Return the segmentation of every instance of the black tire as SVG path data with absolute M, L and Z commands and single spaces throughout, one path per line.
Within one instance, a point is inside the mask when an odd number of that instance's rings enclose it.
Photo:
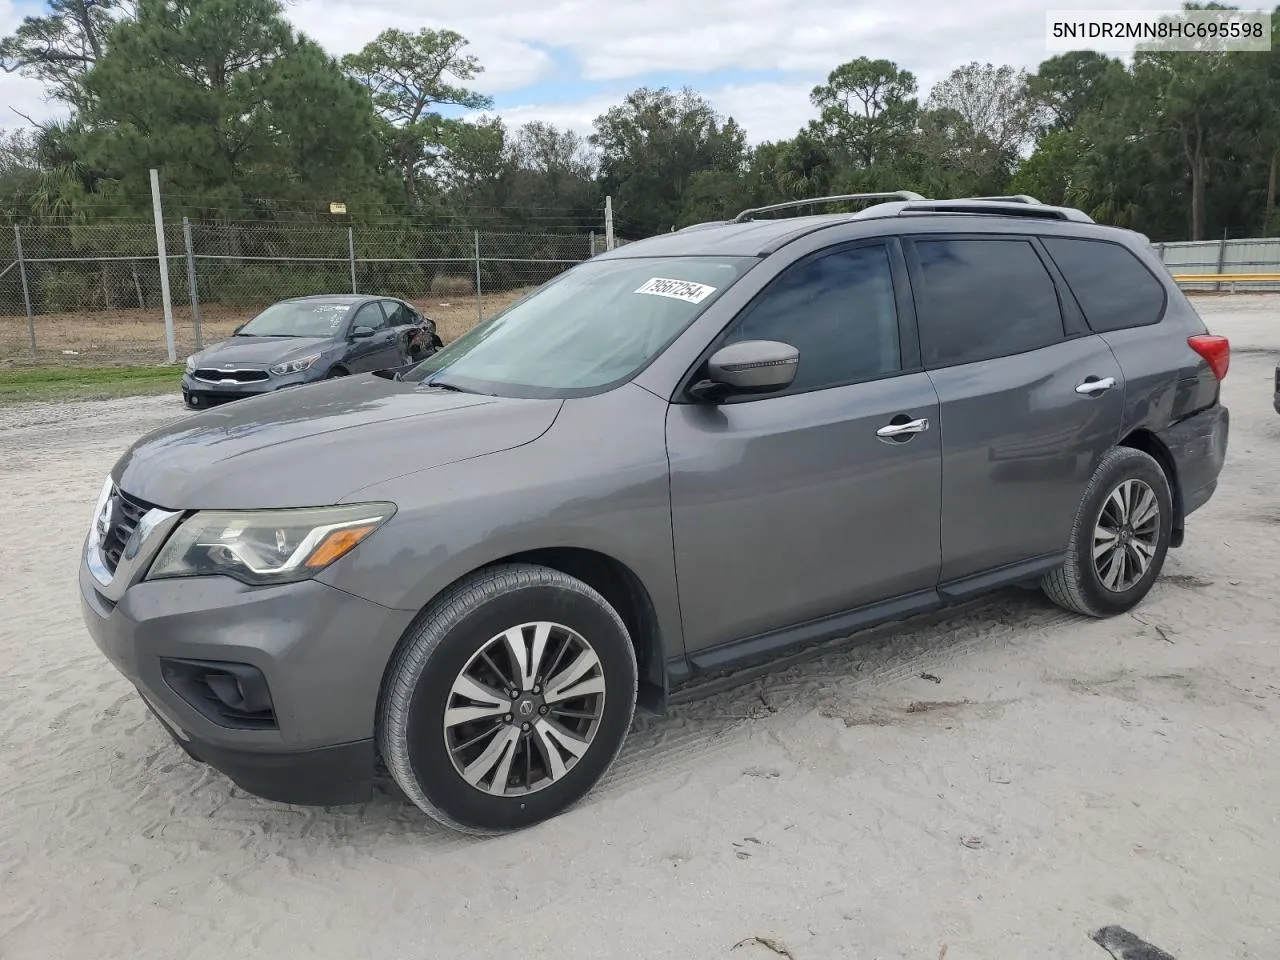
M 635 708 L 638 673 L 634 648 L 622 619 L 599 593 L 581 581 L 554 570 L 530 564 L 507 564 L 480 571 L 460 581 L 431 603 L 410 628 L 387 669 L 378 711 L 377 740 L 382 758 L 397 785 L 414 804 L 439 823 L 470 834 L 496 834 L 525 828 L 560 814 L 586 795 L 613 764 L 629 732 Z M 511 796 L 497 795 L 466 781 L 455 765 L 446 741 L 445 712 L 455 681 L 490 640 L 512 627 L 537 621 L 556 622 L 587 639 L 598 660 L 604 683 L 603 703 L 593 737 L 582 755 L 559 778 L 534 791 Z
M 1173 511 L 1169 481 L 1158 462 L 1148 454 L 1133 448 L 1119 447 L 1110 451 L 1102 458 L 1087 488 L 1076 516 L 1063 566 L 1044 577 L 1041 587 L 1050 599 L 1067 610 L 1093 617 L 1109 617 L 1129 611 L 1143 600 L 1159 575 L 1168 549 L 1172 529 Z M 1108 589 L 1094 561 L 1095 531 L 1109 498 L 1129 481 L 1139 481 L 1154 493 L 1159 511 L 1153 554 L 1148 566 L 1137 580 L 1123 589 Z
M 340 366 L 332 367 L 327 378 L 334 378 L 349 376 L 349 371 Z

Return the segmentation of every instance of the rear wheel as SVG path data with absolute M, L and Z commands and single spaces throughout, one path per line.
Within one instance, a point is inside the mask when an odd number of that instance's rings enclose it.
M 1162 568 L 1170 540 L 1173 519 L 1172 498 L 1168 480 L 1158 462 L 1142 451 L 1122 446 L 1109 452 L 1100 462 L 1084 496 L 1074 524 L 1064 565 L 1044 578 L 1042 586 L 1047 596 L 1062 607 L 1088 616 L 1105 617 L 1130 611 L 1146 596 Z
M 378 740 L 383 759 L 400 789 L 429 816 L 451 827 L 473 833 L 497 833 L 526 827 L 561 813 L 589 791 L 613 763 L 629 730 L 636 701 L 637 670 L 634 649 L 620 616 L 595 590 L 578 580 L 546 567 L 514 563 L 484 570 L 460 582 L 426 608 L 389 667 L 379 711 Z

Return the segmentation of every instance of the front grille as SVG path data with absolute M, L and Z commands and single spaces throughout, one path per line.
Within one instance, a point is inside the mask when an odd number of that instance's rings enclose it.
M 198 380 L 216 383 L 226 380 L 242 383 L 262 382 L 270 378 L 266 370 L 250 370 L 246 369 L 224 370 L 205 368 L 198 368 L 193 375 Z
M 110 500 L 110 513 L 111 521 L 105 534 L 101 539 L 101 552 L 103 561 L 110 572 L 114 573 L 126 544 L 144 515 L 151 509 L 151 505 L 126 494 L 118 488 L 113 488 Z

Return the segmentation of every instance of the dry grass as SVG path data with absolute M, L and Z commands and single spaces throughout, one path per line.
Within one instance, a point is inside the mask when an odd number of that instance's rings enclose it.
M 164 321 L 159 310 L 133 310 L 41 315 L 35 318 L 38 355 L 32 358 L 26 317 L 0 316 L 0 370 L 24 367 L 95 367 L 166 362 Z M 435 320 L 439 334 L 446 344 L 471 328 L 479 319 L 475 294 L 445 295 L 410 300 L 423 314 Z M 255 309 L 233 310 L 210 304 L 201 308 L 202 339 L 205 346 L 229 336 L 234 328 L 256 314 Z M 190 308 L 175 309 L 175 340 L 180 361 L 196 349 Z M 483 297 L 480 310 L 487 318 L 528 292 L 522 289 Z

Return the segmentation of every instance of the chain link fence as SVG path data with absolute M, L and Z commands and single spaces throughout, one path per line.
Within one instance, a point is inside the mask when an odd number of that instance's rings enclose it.
M 177 359 L 224 337 L 265 306 L 284 298 L 316 294 L 356 292 L 401 297 L 435 320 L 446 342 L 571 266 L 605 250 L 603 233 L 544 234 L 427 228 L 410 224 L 346 225 L 220 221 L 166 223 L 165 243 Z M 0 228 L 0 364 L 114 365 L 166 363 L 167 357 L 160 264 L 154 223 L 129 221 L 115 223 L 40 225 Z

